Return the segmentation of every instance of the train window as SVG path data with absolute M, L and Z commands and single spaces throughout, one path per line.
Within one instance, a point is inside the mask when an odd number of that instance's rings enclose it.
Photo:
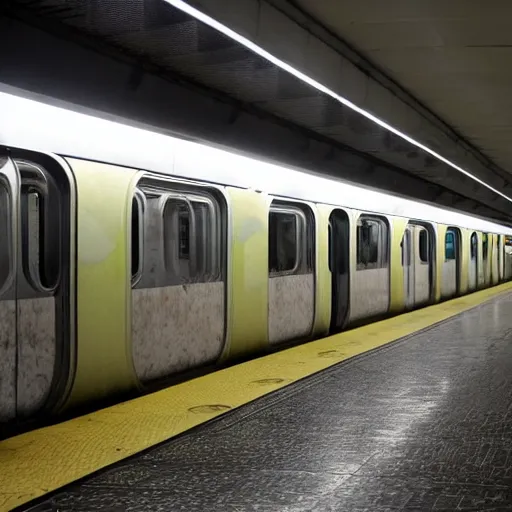
M 427 229 L 421 229 L 419 236 L 419 255 L 421 263 L 429 263 L 429 235 Z
M 278 202 L 273 202 L 269 214 L 269 272 L 271 276 L 289 275 L 307 273 L 313 268 L 313 249 L 314 228 L 312 220 L 305 210 L 300 207 Z
M 3 242 L 0 246 L 0 290 L 6 285 L 13 271 L 12 264 L 13 257 L 12 238 L 12 232 L 11 219 L 12 203 L 8 185 L 0 181 L 0 231 L 3 237 Z M 0 173 L 0 180 L 2 179 L 2 175 Z
M 331 222 L 329 222 L 328 227 L 328 267 L 330 272 L 332 273 L 335 265 L 334 259 L 333 242 L 332 237 L 333 239 L 333 228 Z
M 144 240 L 144 205 L 145 199 L 144 194 L 137 190 L 132 200 L 131 236 L 131 267 L 132 285 L 135 285 L 140 279 L 142 275 Z
M 269 214 L 269 269 L 270 273 L 277 274 L 288 273 L 292 274 L 297 271 L 301 263 L 301 244 L 303 237 L 303 227 L 300 214 L 296 211 L 287 211 L 271 210 Z
M 328 231 L 328 255 L 329 271 L 339 275 L 348 274 L 349 270 L 349 222 L 346 213 L 341 210 L 333 210 L 329 218 Z
M 190 260 L 190 212 L 181 208 L 178 214 L 179 249 L 179 256 L 178 256 L 180 260 Z
M 132 259 L 131 263 L 132 287 L 147 288 L 192 283 L 214 282 L 223 279 L 223 248 L 225 244 L 225 218 L 222 199 L 217 191 L 155 177 L 143 177 L 139 182 L 132 203 L 131 242 Z
M 445 260 L 456 260 L 456 239 L 455 232 L 449 229 L 446 233 L 445 238 Z
M 186 211 L 182 210 L 179 216 L 179 258 L 181 262 L 186 262 L 190 265 L 195 265 L 195 269 L 196 275 L 201 276 L 207 279 L 212 279 L 220 273 L 217 234 L 219 227 L 215 211 L 214 205 L 209 199 L 198 197 L 193 197 L 191 201 L 191 208 Z
M 46 173 L 42 168 L 30 163 L 19 161 L 17 165 L 21 176 L 20 201 L 22 248 L 23 255 L 22 261 L 25 277 L 32 288 L 40 292 L 51 292 L 58 284 L 60 267 L 59 254 L 59 247 L 57 241 L 59 234 L 59 201 L 49 201 L 50 191 Z
M 410 239 L 411 235 L 409 229 L 406 229 L 402 238 L 401 245 L 400 243 L 401 251 L 401 262 L 402 266 L 408 267 L 411 263 L 410 258 L 411 258 L 410 243 Z
M 487 233 L 483 233 L 482 236 L 482 245 L 483 259 L 486 260 L 487 260 L 488 256 L 488 235 Z
M 471 236 L 470 243 L 470 254 L 471 260 L 475 260 L 477 259 L 478 247 L 478 239 L 477 235 L 474 231 Z
M 299 215 L 294 212 L 287 213 L 283 212 L 271 211 L 269 217 L 269 268 L 271 273 L 278 273 L 287 272 L 294 273 L 300 264 L 300 236 L 299 232 L 301 228 Z
M 32 269 L 35 274 L 41 275 L 41 281 L 45 282 L 44 269 L 41 269 L 41 261 L 39 256 L 44 253 L 44 248 L 42 245 L 45 239 L 41 237 L 41 225 L 42 221 L 41 210 L 42 197 L 38 192 L 25 190 L 21 194 L 21 202 L 22 220 L 23 228 L 26 234 L 28 257 L 31 266 L 36 265 L 40 267 L 36 270 Z
M 164 259 L 167 272 L 179 276 L 181 280 L 199 282 L 215 279 L 219 272 L 218 241 L 217 242 L 218 223 L 215 213 L 215 208 L 211 198 L 190 194 L 168 194 L 164 199 L 163 217 L 164 225 Z
M 406 250 L 405 243 L 406 234 L 405 232 L 400 243 L 401 253 L 401 264 L 402 266 L 406 266 L 405 263 L 406 255 L 404 254 Z
M 359 217 L 357 225 L 357 270 L 384 268 L 387 264 L 388 236 L 388 228 L 383 219 L 363 215 Z

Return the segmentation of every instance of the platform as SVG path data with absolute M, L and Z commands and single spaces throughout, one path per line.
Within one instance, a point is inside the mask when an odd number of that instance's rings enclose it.
M 337 511 L 512 510 L 512 301 L 511 284 L 492 289 L 245 363 L 182 385 L 199 385 L 209 378 L 208 392 L 221 401 L 187 408 L 189 417 L 214 416 L 230 409 L 238 408 L 188 431 L 185 424 L 165 411 L 166 401 L 176 387 L 103 411 L 0 443 L 0 476 L 10 487 L 3 486 L 4 506 L 26 502 L 33 485 L 31 498 L 106 465 L 108 458 L 117 463 L 19 510 L 44 511 L 150 511 Z M 29 473 L 24 464 L 36 455 L 34 445 L 44 457 Z M 148 450 L 158 439 L 151 429 L 163 436 L 185 432 Z M 237 402 L 251 390 L 260 398 L 245 405 Z M 86 443 L 94 424 L 98 442 Z M 136 418 L 153 417 L 137 428 Z M 115 418 L 129 427 L 115 429 Z M 79 453 L 70 449 L 72 443 L 80 443 Z M 227 405 L 221 398 L 222 393 L 233 400 Z M 47 478 L 52 466 L 55 479 Z M 352 346 L 360 355 L 349 354 Z M 224 384 L 217 384 L 224 371 Z M 144 448 L 143 453 L 124 458 Z M 15 489 L 15 471 L 20 484 Z M 183 408 L 189 405 L 182 396 Z M 39 490 L 34 490 L 39 477 Z

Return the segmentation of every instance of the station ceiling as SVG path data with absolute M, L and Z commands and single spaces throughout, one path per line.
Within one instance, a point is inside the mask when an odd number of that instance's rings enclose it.
M 0 81 L 47 95 L 54 96 L 111 114 L 120 115 L 159 129 L 230 147 L 354 182 L 510 224 L 512 203 L 496 191 L 512 197 L 512 176 L 505 171 L 511 152 L 505 147 L 506 131 L 483 105 L 472 113 L 473 104 L 463 98 L 484 99 L 476 93 L 480 81 L 469 73 L 464 79 L 464 56 L 452 70 L 448 50 L 443 65 L 432 56 L 438 50 L 430 48 L 430 60 L 419 63 L 421 51 L 410 43 L 418 57 L 406 59 L 409 50 L 404 46 L 420 29 L 404 22 L 402 47 L 399 41 L 402 35 L 391 21 L 392 17 L 379 1 L 343 2 L 324 0 L 302 0 L 290 3 L 333 32 L 346 38 L 394 76 L 423 98 L 430 108 L 436 109 L 478 146 L 464 150 L 472 174 L 492 187 L 493 191 L 449 165 L 304 82 L 204 23 L 161 0 L 9 0 L 4 4 L 0 28 Z M 487 98 L 487 105 L 499 111 L 497 98 Z M 243 1 L 224 0 L 227 7 L 242 6 Z M 483 56 L 480 64 L 500 72 Z M 402 56 L 393 58 L 393 32 L 400 35 L 395 40 L 395 53 Z M 380 17 L 382 26 L 374 30 L 370 26 Z M 426 1 L 413 4 L 436 4 L 440 10 L 443 3 Z M 458 134 L 449 134 L 459 144 Z M 478 127 L 478 117 L 486 126 Z M 204 0 L 193 2 L 200 7 Z M 466 162 L 455 162 L 465 168 Z M 428 33 L 426 20 L 422 26 Z M 353 29 L 360 23 L 362 30 Z M 501 118 L 505 124 L 506 111 Z M 247 0 L 262 3 L 266 0 Z
M 512 16 L 512 3 L 508 0 L 396 0 L 390 3 L 379 0 L 359 0 L 355 3 L 336 0 L 295 0 L 295 2 L 319 22 L 346 41 L 432 110 L 503 169 L 512 174 L 512 65 L 512 32 L 509 27 Z

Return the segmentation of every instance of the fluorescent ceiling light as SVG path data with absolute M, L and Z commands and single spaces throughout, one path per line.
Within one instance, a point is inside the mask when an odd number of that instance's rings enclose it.
M 162 0 L 202 22 L 241 44 L 247 48 L 321 92 L 329 96 L 384 128 L 433 156 L 456 170 L 472 179 L 512 203 L 512 198 L 511 198 L 494 188 L 475 176 L 426 146 L 407 135 L 341 96 L 268 52 L 248 39 L 193 7 L 182 0 Z
M 75 111 L 76 107 L 66 102 L 53 100 L 0 83 L 0 144 L 80 158 L 165 174 L 194 181 L 207 182 L 262 191 L 266 195 L 293 198 L 311 203 L 329 204 L 359 211 L 372 212 L 409 219 L 413 218 L 486 232 L 492 232 L 512 235 L 512 229 L 498 224 L 462 213 L 381 192 L 330 178 L 321 177 L 304 170 L 263 161 L 226 150 L 158 133 L 148 127 L 134 126 L 126 119 L 106 119 L 93 110 Z M 52 129 L 48 130 L 48 119 L 52 119 Z

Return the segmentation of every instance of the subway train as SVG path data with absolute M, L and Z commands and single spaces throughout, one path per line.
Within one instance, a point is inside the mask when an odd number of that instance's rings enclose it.
M 512 229 L 477 218 L 356 186 L 146 129 L 12 94 L 0 91 L 0 220 L 3 239 L 0 252 L 0 422 L 5 425 L 57 416 L 76 407 L 129 393 L 141 393 L 180 375 L 340 332 L 348 328 L 498 284 L 512 276 L 512 254 L 504 248 Z

